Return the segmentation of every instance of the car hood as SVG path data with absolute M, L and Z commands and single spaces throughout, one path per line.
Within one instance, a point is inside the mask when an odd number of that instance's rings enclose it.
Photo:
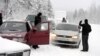
M 63 30 L 56 30 L 53 32 L 57 35 L 64 35 L 71 36 L 78 35 L 79 32 L 78 31 L 74 31 L 68 30 L 69 31 Z

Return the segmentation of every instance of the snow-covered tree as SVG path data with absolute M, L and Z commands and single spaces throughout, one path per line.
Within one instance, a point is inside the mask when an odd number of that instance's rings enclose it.
M 78 15 L 78 13 L 76 9 L 75 12 L 73 14 L 73 18 L 76 19 Z
M 100 5 L 98 6 L 97 6 L 94 4 L 92 4 L 89 8 L 88 10 L 84 10 L 83 8 L 76 10 L 73 12 L 68 13 L 67 11 L 67 16 L 70 21 L 71 22 L 75 23 L 79 23 L 79 21 L 87 18 L 91 24 L 92 23 L 100 24 L 99 20 L 100 22 Z M 72 17 L 73 17 L 73 18 L 72 19 Z
M 44 16 L 51 17 L 53 17 L 53 10 L 50 0 L 5 0 L 6 6 L 5 5 L 5 10 L 4 15 L 5 13 L 4 18 L 9 19 L 24 19 L 28 16 L 27 15 L 31 14 L 35 15 L 39 12 L 42 12 Z
M 78 14 L 78 18 L 83 19 L 85 18 L 85 13 L 83 9 L 79 9 Z

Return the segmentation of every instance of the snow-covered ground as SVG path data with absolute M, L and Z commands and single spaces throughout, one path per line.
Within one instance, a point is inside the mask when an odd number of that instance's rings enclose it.
M 21 51 L 19 52 L 21 52 L 25 50 L 30 50 L 30 46 L 27 45 L 19 42 L 9 40 L 5 38 L 0 37 L 0 53 L 11 53 L 15 52 L 13 53 Z M 0 56 L 2 56 L 1 54 Z
M 77 49 L 78 48 L 69 48 L 65 47 L 67 48 L 62 48 L 58 46 L 55 46 L 51 44 L 47 45 L 40 45 L 40 48 L 35 50 L 36 49 L 31 49 L 31 55 L 29 56 L 100 56 L 100 48 L 99 50 L 100 46 L 100 39 L 99 35 L 100 29 L 100 25 L 98 25 L 92 24 L 92 32 L 90 33 L 89 40 L 89 51 L 88 52 L 84 52 L 80 51 L 82 48 L 82 44 L 79 45 L 81 46 Z

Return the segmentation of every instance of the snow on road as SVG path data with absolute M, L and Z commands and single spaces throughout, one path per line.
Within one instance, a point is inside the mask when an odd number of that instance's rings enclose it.
M 100 48 L 99 50 L 100 46 L 100 36 L 99 38 L 100 33 L 99 35 L 100 29 L 100 25 L 94 25 L 93 23 L 92 28 L 92 32 L 90 33 L 89 40 L 89 51 L 88 52 L 84 52 L 80 51 L 82 48 L 82 44 L 80 44 L 80 48 L 76 49 L 78 48 L 62 48 L 57 46 L 51 45 L 53 44 L 45 45 L 40 45 L 40 48 L 35 50 L 36 49 L 31 49 L 31 56 L 100 56 Z

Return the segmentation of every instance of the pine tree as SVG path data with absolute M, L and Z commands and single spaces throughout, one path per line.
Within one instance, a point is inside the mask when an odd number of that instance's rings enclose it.
M 25 19 L 28 14 L 32 14 L 35 15 L 39 12 L 42 12 L 44 16 L 51 17 L 53 17 L 53 10 L 50 0 L 5 0 L 6 4 L 5 9 L 6 12 L 5 13 L 4 11 L 5 15 L 4 17 L 8 19 Z

